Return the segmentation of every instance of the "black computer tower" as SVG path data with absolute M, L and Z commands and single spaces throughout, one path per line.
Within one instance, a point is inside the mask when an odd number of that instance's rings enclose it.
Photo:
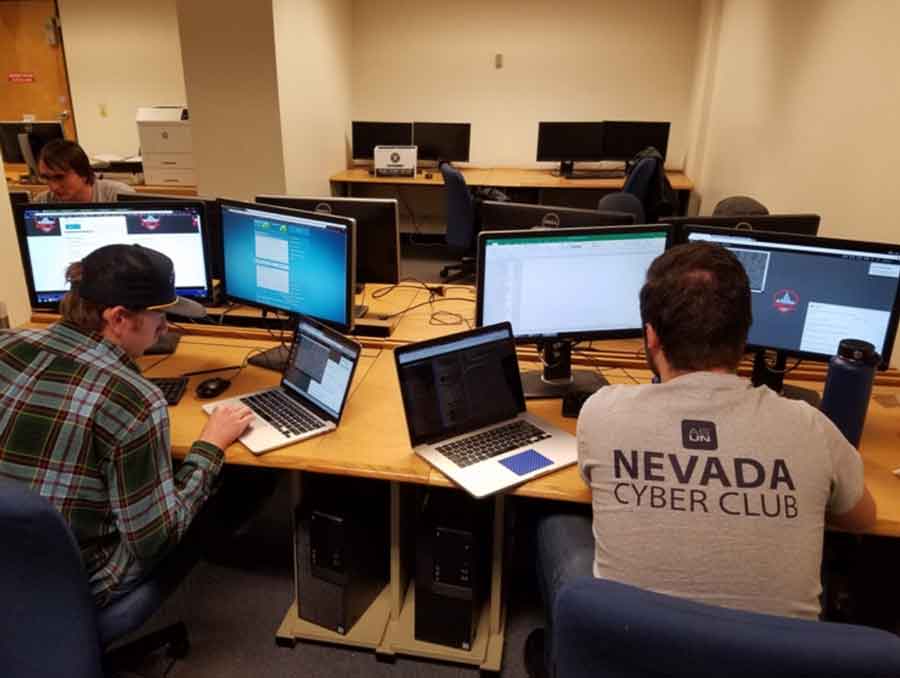
M 481 610 L 489 590 L 491 577 L 490 562 L 493 499 L 476 500 L 458 491 L 434 488 L 422 493 L 416 548 L 415 587 L 415 613 L 414 636 L 418 640 L 469 650 L 474 642 Z
M 389 508 L 389 483 L 382 481 L 344 477 L 303 474 L 302 500 L 296 512 L 295 529 L 296 579 L 298 614 L 301 618 L 343 634 L 347 633 L 369 607 L 388 583 L 390 551 Z

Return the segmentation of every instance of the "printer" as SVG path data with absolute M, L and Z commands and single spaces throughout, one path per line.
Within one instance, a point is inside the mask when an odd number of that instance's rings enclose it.
M 178 185 L 193 186 L 197 184 L 194 169 L 190 120 L 186 106 L 151 106 L 138 108 L 136 117 L 145 182 L 151 185 Z

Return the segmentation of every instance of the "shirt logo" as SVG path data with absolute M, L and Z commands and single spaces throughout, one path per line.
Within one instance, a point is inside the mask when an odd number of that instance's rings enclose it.
M 682 420 L 682 435 L 683 445 L 684 449 L 716 450 L 718 446 L 716 427 L 714 422 L 695 420 Z

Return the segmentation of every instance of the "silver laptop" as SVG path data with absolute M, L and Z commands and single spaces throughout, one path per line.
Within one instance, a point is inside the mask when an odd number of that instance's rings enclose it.
M 358 361 L 361 349 L 359 345 L 326 326 L 306 318 L 301 318 L 296 327 L 289 357 L 279 386 L 206 404 L 202 408 L 208 414 L 219 405 L 241 402 L 251 408 L 257 416 L 239 440 L 252 452 L 258 454 L 334 430 L 339 423 Z
M 527 412 L 510 323 L 505 322 L 433 340 L 398 347 L 394 353 L 409 436 L 414 451 L 474 496 L 483 497 L 571 464 L 578 458 L 575 437 Z

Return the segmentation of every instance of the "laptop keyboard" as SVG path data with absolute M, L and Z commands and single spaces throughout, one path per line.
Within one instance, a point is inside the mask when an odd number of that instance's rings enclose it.
M 552 436 L 525 420 L 517 420 L 512 422 L 447 444 L 435 446 L 435 449 L 459 466 L 464 467 L 499 455 L 522 446 L 534 443 Z
M 280 391 L 267 391 L 260 393 L 240 398 L 241 402 L 248 406 L 256 414 L 270 424 L 287 438 L 324 427 L 324 422 Z
M 177 405 L 184 393 L 188 382 L 188 377 L 182 377 L 166 378 L 158 377 L 156 378 L 150 378 L 149 381 L 155 385 L 161 390 L 168 405 L 172 406 Z

